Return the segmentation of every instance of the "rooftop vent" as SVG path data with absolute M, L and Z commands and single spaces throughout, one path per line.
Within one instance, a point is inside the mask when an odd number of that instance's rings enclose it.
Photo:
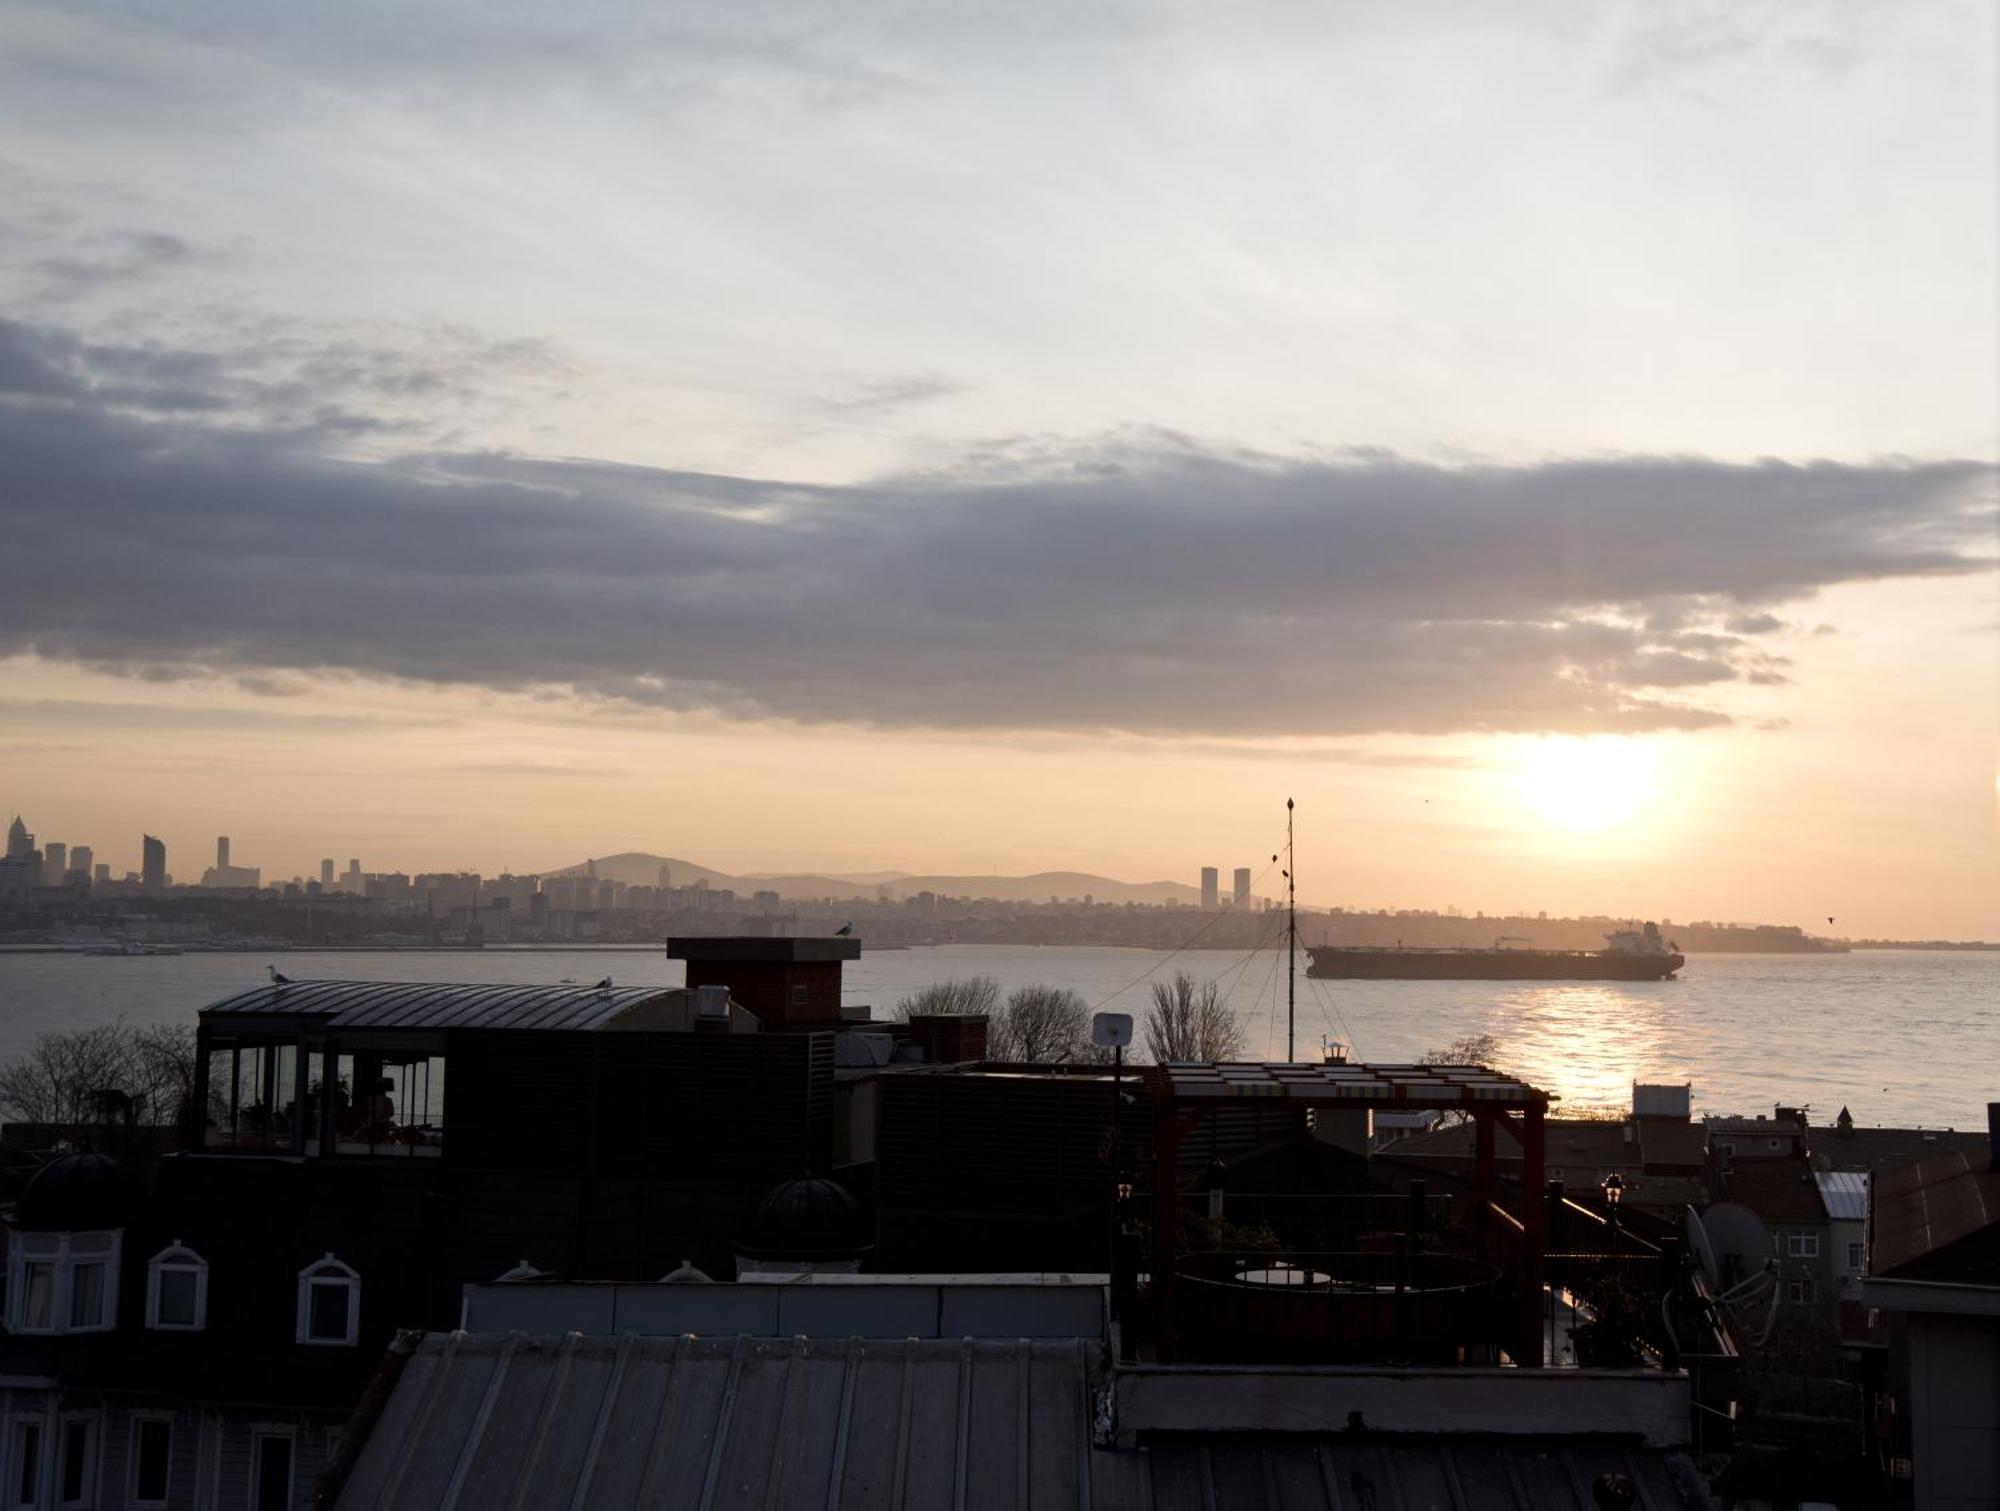
M 705 1019 L 726 1019 L 729 1014 L 730 991 L 726 985 L 715 984 L 698 986 L 694 990 L 696 1016 Z

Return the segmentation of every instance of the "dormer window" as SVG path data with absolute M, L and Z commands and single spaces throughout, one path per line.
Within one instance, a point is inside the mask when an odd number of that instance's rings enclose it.
M 122 1230 L 88 1232 L 14 1232 L 9 1242 L 7 1326 L 16 1333 L 57 1334 L 111 1330 L 116 1324 L 116 1300 Z
M 300 1272 L 297 1311 L 297 1341 L 302 1344 L 352 1346 L 358 1338 L 360 1276 L 357 1272 L 330 1253 Z
M 149 1262 L 146 1325 L 150 1329 L 172 1331 L 198 1331 L 205 1327 L 208 1278 L 208 1264 L 199 1255 L 176 1240 L 174 1244 L 159 1253 Z

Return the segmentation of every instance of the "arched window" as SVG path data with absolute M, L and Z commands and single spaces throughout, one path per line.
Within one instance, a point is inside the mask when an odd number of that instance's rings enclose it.
M 206 1261 L 177 1240 L 153 1257 L 148 1266 L 146 1325 L 149 1329 L 197 1331 L 205 1327 L 209 1267 Z
M 297 1343 L 339 1346 L 355 1344 L 358 1334 L 360 1278 L 357 1272 L 330 1253 L 298 1273 Z
M 9 1329 L 16 1332 L 52 1334 L 111 1330 L 115 1325 L 122 1229 L 91 1232 L 15 1232 L 9 1236 L 7 1318 Z

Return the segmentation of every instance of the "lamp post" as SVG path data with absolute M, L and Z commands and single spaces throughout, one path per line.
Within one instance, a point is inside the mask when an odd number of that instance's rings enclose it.
M 1602 1189 L 1608 1213 L 1610 1260 L 1610 1281 L 1607 1319 L 1613 1324 L 1611 1330 L 1615 1338 L 1618 1332 L 1616 1324 L 1620 1307 L 1622 1283 L 1619 1260 L 1619 1214 L 1626 1183 L 1615 1170 L 1604 1181 Z

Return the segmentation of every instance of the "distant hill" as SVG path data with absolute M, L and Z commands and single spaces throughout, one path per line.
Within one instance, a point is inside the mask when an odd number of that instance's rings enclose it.
M 745 894 L 769 888 L 788 898 L 852 900 L 873 898 L 885 885 L 896 898 L 923 892 L 1027 902 L 1046 902 L 1049 897 L 1078 898 L 1089 895 L 1099 902 L 1165 904 L 1169 899 L 1185 903 L 1199 902 L 1199 889 L 1173 882 L 1130 883 L 1088 873 L 1057 871 L 1014 877 L 982 875 L 912 875 L 892 872 L 849 875 L 727 873 L 674 857 L 639 851 L 594 858 L 598 876 L 632 885 L 656 885 L 661 865 L 669 867 L 672 886 L 700 883 Z M 550 874 L 581 875 L 586 863 L 579 863 Z

